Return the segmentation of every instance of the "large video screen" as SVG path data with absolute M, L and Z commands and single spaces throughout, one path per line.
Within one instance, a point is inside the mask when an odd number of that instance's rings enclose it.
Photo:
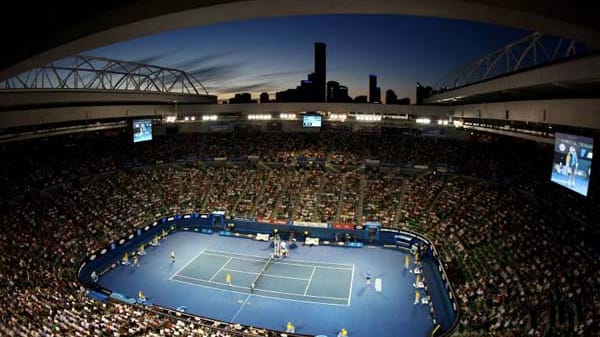
M 587 197 L 593 156 L 593 139 L 588 137 L 561 133 L 555 133 L 554 159 L 552 168 L 551 181 Z
M 305 115 L 303 119 L 303 126 L 306 127 L 320 127 L 322 126 L 321 121 L 321 116 L 319 115 Z
M 134 143 L 152 140 L 152 121 L 149 119 L 141 119 L 139 120 L 133 120 L 133 141 Z

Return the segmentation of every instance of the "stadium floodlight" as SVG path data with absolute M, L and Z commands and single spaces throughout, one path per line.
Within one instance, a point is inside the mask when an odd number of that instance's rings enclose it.
M 448 120 L 441 119 L 437 121 L 438 125 L 448 125 L 449 121 L 448 123 Z
M 193 121 L 195 121 L 196 118 L 194 117 L 196 116 L 192 116 L 191 119 Z
M 416 123 L 421 124 L 429 124 L 431 123 L 431 119 L 429 118 L 417 118 L 416 121 Z
M 202 121 L 214 121 L 218 120 L 218 116 L 216 115 L 203 115 L 202 117 Z
M 296 118 L 296 114 L 292 113 L 281 113 L 279 116 L 280 119 L 285 120 L 295 120 Z
M 189 116 L 187 116 L 183 119 L 186 121 L 189 121 Z
M 173 123 L 175 122 L 177 117 L 175 116 L 166 116 L 165 121 L 168 123 Z
M 463 126 L 463 121 L 461 120 L 455 120 L 454 119 L 453 124 L 456 128 L 459 128 Z
M 384 119 L 400 119 L 407 120 L 409 119 L 409 115 L 407 114 L 399 114 L 397 115 L 393 114 L 395 115 L 383 115 Z
M 273 117 L 269 114 L 250 114 L 252 115 L 248 115 L 248 119 L 251 120 L 269 120 Z
M 367 114 L 356 114 L 355 117 L 357 121 L 366 122 L 379 122 L 382 120 L 382 116 L 381 115 Z
M 329 119 L 332 121 L 339 121 L 343 122 L 347 119 L 347 115 L 345 114 L 330 114 Z

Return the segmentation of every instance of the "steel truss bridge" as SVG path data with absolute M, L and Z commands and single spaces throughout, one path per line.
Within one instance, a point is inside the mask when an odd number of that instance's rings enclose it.
M 439 91 L 450 90 L 491 79 L 508 74 L 563 60 L 590 53 L 594 50 L 584 43 L 573 40 L 549 36 L 539 32 L 535 32 L 462 66 L 458 69 L 448 74 L 433 87 Z
M 46 65 L 34 68 L 0 82 L 0 89 L 11 90 L 27 89 L 40 90 L 50 89 L 55 90 L 75 90 L 94 91 L 98 90 L 117 91 L 129 91 L 149 93 L 177 94 L 184 95 L 208 95 L 207 89 L 193 75 L 180 70 L 133 62 L 83 55 L 78 55 L 52 62 Z

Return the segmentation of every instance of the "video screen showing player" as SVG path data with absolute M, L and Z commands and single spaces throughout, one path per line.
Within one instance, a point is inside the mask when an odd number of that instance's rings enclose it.
M 554 157 L 552 166 L 551 181 L 587 197 L 589 185 L 593 155 L 593 139 L 588 137 L 561 133 L 555 133 Z
M 135 143 L 139 142 L 152 140 L 152 121 L 149 119 L 144 119 L 140 120 L 133 120 L 133 142 Z

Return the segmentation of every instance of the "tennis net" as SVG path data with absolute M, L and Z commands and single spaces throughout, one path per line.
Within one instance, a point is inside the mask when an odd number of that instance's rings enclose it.
M 256 283 L 265 272 L 271 264 L 273 260 L 273 256 L 270 256 L 266 263 L 262 269 L 257 275 L 253 281 L 251 285 L 251 289 L 252 291 L 255 289 Z

